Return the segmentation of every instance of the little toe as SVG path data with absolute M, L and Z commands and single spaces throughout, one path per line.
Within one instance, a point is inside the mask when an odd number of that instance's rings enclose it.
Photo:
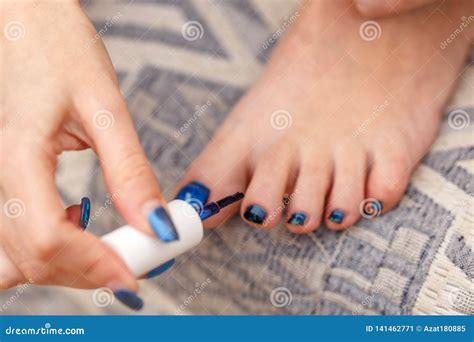
M 366 191 L 367 197 L 361 207 L 361 212 L 364 217 L 369 218 L 375 217 L 393 208 L 401 199 L 407 187 L 412 168 L 407 157 L 401 153 L 391 152 L 393 153 L 383 153 L 379 158 L 375 158 L 368 176 Z

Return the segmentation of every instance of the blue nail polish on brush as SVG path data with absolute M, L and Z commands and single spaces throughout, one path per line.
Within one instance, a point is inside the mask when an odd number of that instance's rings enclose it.
M 88 225 L 90 216 L 90 212 L 91 206 L 89 198 L 85 197 L 81 199 L 80 221 L 80 227 L 84 229 L 86 229 Z
M 306 220 L 306 216 L 304 213 L 300 212 L 296 212 L 294 213 L 293 213 L 287 222 L 288 224 L 297 225 L 304 225 L 304 224 Z
M 149 214 L 148 219 L 150 225 L 160 240 L 166 242 L 170 242 L 178 240 L 179 238 L 178 234 L 171 219 L 165 209 L 161 207 L 158 207 Z
M 342 222 L 343 220 L 345 215 L 342 211 L 335 209 L 330 213 L 329 220 L 337 224 L 343 223 Z
M 142 299 L 137 295 L 133 292 L 127 289 L 120 289 L 116 291 L 115 290 L 114 294 L 117 299 L 125 305 L 130 308 L 134 310 L 139 310 L 143 308 L 144 303 Z
M 266 217 L 266 213 L 264 209 L 257 205 L 250 205 L 246 210 L 243 215 L 245 219 L 251 222 L 258 224 L 263 224 L 264 221 Z
M 174 262 L 175 264 L 175 259 L 172 259 L 168 261 L 154 269 L 147 273 L 146 277 L 149 278 L 153 278 L 163 273 L 173 266 Z
M 181 188 L 176 197 L 176 199 L 179 199 L 200 207 L 201 208 L 206 204 L 209 197 L 210 191 L 205 185 L 197 181 L 193 181 Z

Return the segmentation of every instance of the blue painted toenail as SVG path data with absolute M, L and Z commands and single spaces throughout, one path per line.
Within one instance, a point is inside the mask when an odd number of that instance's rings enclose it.
M 258 224 L 263 224 L 264 221 L 266 217 L 266 213 L 264 209 L 257 205 L 250 205 L 246 210 L 243 215 L 245 219 L 251 222 Z
M 329 220 L 333 222 L 338 224 L 342 223 L 343 220 L 345 215 L 342 211 L 335 209 L 330 213 Z
M 184 200 L 194 206 L 198 212 L 202 209 L 202 207 L 206 204 L 209 197 L 210 191 L 205 185 L 201 183 L 196 181 L 192 181 L 186 185 L 182 188 L 181 188 L 176 197 L 176 199 Z
M 304 213 L 300 212 L 296 212 L 294 213 L 293 213 L 287 222 L 288 223 L 294 225 L 304 225 L 304 224 L 306 220 L 306 216 Z

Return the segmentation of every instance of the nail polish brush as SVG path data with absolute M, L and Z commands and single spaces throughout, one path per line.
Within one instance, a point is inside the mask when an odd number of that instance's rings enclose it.
M 239 201 L 244 197 L 244 194 L 239 192 L 214 202 L 209 203 L 201 208 L 196 208 L 186 201 L 180 200 L 174 200 L 168 203 L 168 211 L 179 236 L 179 240 L 170 242 L 164 242 L 155 237 L 148 235 L 129 225 L 123 226 L 109 233 L 102 236 L 102 240 L 112 248 L 124 261 L 135 276 L 140 277 L 162 264 L 182 254 L 196 246 L 200 243 L 203 237 L 203 221 L 217 214 L 223 208 Z

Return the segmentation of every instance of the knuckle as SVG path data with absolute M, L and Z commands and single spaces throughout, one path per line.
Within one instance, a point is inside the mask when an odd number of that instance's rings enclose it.
M 61 242 L 53 236 L 49 235 L 44 235 L 35 239 L 33 245 L 33 253 L 36 258 L 41 261 L 48 261 L 57 254 L 61 247 Z
M 136 180 L 145 175 L 150 173 L 150 166 L 148 162 L 142 152 L 134 149 L 130 149 L 132 150 L 126 152 L 116 166 L 116 170 L 120 186 L 127 188 L 132 185 L 133 185 Z

